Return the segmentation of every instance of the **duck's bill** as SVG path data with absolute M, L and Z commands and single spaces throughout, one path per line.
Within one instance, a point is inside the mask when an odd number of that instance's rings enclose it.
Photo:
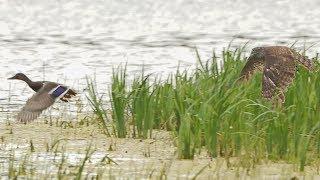
M 10 78 L 7 79 L 9 80 L 16 79 L 14 77 L 10 77 Z

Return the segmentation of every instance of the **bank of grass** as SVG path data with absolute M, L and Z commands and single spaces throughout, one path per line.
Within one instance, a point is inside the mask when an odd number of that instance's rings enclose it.
M 311 163 L 320 156 L 320 135 L 319 131 L 320 123 L 320 74 L 316 71 L 311 73 L 299 66 L 294 82 L 286 92 L 286 101 L 283 106 L 272 104 L 261 97 L 261 73 L 256 75 L 247 83 L 236 83 L 245 60 L 241 47 L 235 51 L 225 50 L 219 58 L 214 55 L 209 61 L 202 61 L 198 55 L 198 66 L 193 72 L 179 69 L 165 80 L 155 79 L 151 79 L 149 75 L 144 75 L 134 80 L 132 84 L 126 84 L 125 67 L 117 72 L 113 73 L 112 89 L 111 98 L 113 123 L 118 126 L 116 136 L 121 137 L 133 126 L 133 137 L 144 138 L 150 137 L 153 129 L 162 129 L 173 131 L 177 138 L 178 152 L 180 158 L 191 159 L 204 147 L 212 157 L 242 157 L 256 163 L 264 159 L 279 160 L 284 160 L 291 163 L 299 163 L 301 172 L 306 165 Z M 100 108 L 93 107 L 95 112 L 99 112 Z M 95 95 L 90 97 L 91 101 L 96 99 Z M 316 63 L 317 70 L 320 65 Z

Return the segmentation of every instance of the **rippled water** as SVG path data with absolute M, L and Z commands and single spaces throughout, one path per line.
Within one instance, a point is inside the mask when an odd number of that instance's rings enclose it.
M 300 48 L 313 45 L 309 52 L 311 54 L 319 50 L 320 26 L 320 1 L 314 0 L 295 1 L 287 0 L 276 1 L 272 0 L 259 1 L 245 0 L 199 0 L 195 1 L 187 0 L 163 0 L 159 1 L 149 0 L 142 1 L 136 0 L 122 0 L 112 1 L 70 0 L 66 1 L 58 0 L 0 0 L 0 56 L 1 60 L 0 73 L 0 111 L 13 111 L 20 107 L 32 93 L 22 82 L 12 81 L 7 81 L 6 78 L 18 72 L 23 72 L 35 80 L 45 80 L 64 82 L 81 92 L 85 87 L 85 76 L 91 77 L 96 76 L 100 91 L 106 91 L 113 67 L 127 62 L 130 77 L 141 71 L 143 63 L 148 73 L 158 73 L 164 75 L 174 71 L 179 63 L 181 67 L 188 67 L 195 64 L 195 54 L 192 47 L 197 47 L 203 59 L 209 59 L 213 49 L 218 52 L 233 40 L 232 46 L 236 47 L 249 41 L 248 52 L 253 46 L 278 44 L 285 45 L 292 44 L 297 41 L 295 47 Z

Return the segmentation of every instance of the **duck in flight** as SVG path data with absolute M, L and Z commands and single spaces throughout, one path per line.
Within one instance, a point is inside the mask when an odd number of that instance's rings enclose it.
M 277 96 L 279 97 L 282 103 L 285 101 L 285 93 L 288 87 L 292 82 L 295 77 L 296 69 L 298 64 L 300 64 L 304 67 L 310 71 L 314 70 L 314 65 L 312 61 L 305 56 L 303 56 L 297 52 L 293 49 L 285 46 L 268 46 L 264 47 L 259 47 L 253 48 L 247 62 L 241 72 L 240 76 L 239 81 L 245 81 L 249 80 L 256 71 L 263 72 L 262 87 L 262 96 L 267 99 L 272 99 Z
M 17 116 L 17 120 L 21 122 L 26 123 L 31 121 L 35 119 L 40 115 L 42 111 L 53 105 L 56 100 L 59 99 L 65 102 L 68 102 L 71 97 L 76 95 L 77 93 L 73 90 L 66 86 L 58 83 L 45 81 L 33 81 L 28 78 L 25 74 L 21 73 L 17 73 L 17 74 L 10 78 L 7 79 L 12 80 L 21 80 L 27 83 L 29 87 L 35 91 L 36 92 L 32 97 L 28 99 L 26 103 Z

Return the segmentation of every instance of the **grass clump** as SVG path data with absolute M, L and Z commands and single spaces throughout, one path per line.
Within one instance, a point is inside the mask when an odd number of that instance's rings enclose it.
M 138 137 L 147 138 L 155 127 L 172 131 L 177 137 L 179 158 L 191 159 L 204 147 L 212 157 L 223 157 L 228 158 L 233 156 L 251 158 L 253 163 L 264 159 L 277 160 L 283 160 L 294 163 L 300 163 L 300 169 L 303 170 L 304 166 L 320 155 L 320 133 L 319 129 L 320 105 L 320 86 L 319 82 L 320 78 L 318 71 L 310 72 L 299 66 L 294 81 L 286 93 L 286 102 L 281 106 L 276 106 L 261 97 L 261 73 L 256 75 L 247 83 L 241 83 L 237 81 L 241 70 L 245 62 L 245 57 L 242 52 L 244 50 L 240 48 L 234 51 L 224 50 L 220 59 L 213 54 L 212 59 L 205 62 L 201 60 L 198 54 L 198 67 L 192 72 L 178 70 L 164 81 L 155 80 L 151 81 L 149 75 L 142 75 L 134 80 L 132 84 L 121 84 L 122 90 L 113 91 L 113 97 L 121 97 L 121 103 L 117 104 L 113 102 L 112 114 L 116 114 L 121 118 L 114 123 L 124 123 L 133 125 Z M 125 122 L 120 114 L 124 115 L 127 110 L 129 114 Z M 120 86 L 118 81 L 113 81 L 113 86 Z M 113 80 L 119 78 L 114 72 Z M 316 63 L 316 70 L 320 65 Z M 122 76 L 124 82 L 125 76 Z
M 96 89 L 96 85 L 94 80 L 91 80 L 87 79 L 88 91 L 87 99 L 89 100 L 91 107 L 93 110 L 95 115 L 96 115 L 98 123 L 103 127 L 103 131 L 109 138 L 111 135 L 110 131 L 109 133 L 109 128 L 107 124 L 108 120 L 109 120 L 108 117 L 106 109 L 103 106 L 103 96 L 99 96 L 99 95 Z
M 132 89 L 130 95 L 130 109 L 132 116 L 133 124 L 135 125 L 134 132 L 134 137 L 144 138 L 151 137 L 154 123 L 155 115 L 155 107 L 156 101 L 155 103 L 156 96 L 154 95 L 155 91 L 149 84 L 149 76 L 143 77 L 145 76 L 141 76 L 141 80 L 140 78 L 135 78 L 132 84 Z
M 112 81 L 111 90 L 111 97 L 112 113 L 112 117 L 114 123 L 115 121 L 117 132 L 117 137 L 121 138 L 125 138 L 126 136 L 126 131 L 125 114 L 127 101 L 126 84 L 126 69 L 121 69 L 117 71 L 113 71 Z

